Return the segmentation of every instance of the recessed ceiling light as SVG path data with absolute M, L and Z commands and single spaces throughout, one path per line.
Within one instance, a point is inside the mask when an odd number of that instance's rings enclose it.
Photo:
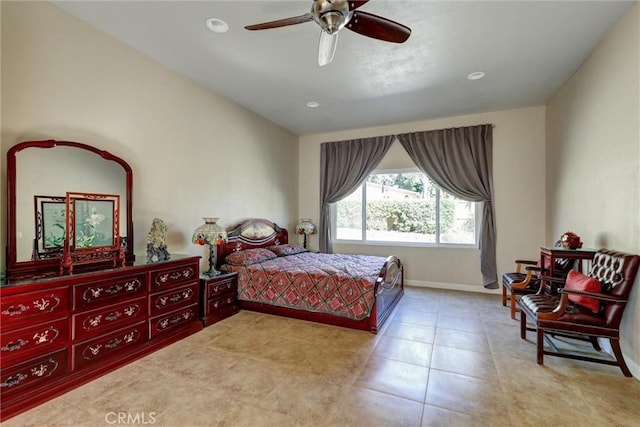
M 223 33 L 227 32 L 229 28 L 228 24 L 224 21 L 220 19 L 216 18 L 209 18 L 206 20 L 206 24 L 207 28 L 214 32 L 219 33 Z
M 477 80 L 482 78 L 486 75 L 485 72 L 479 71 L 478 72 L 474 72 L 470 73 L 467 77 L 467 79 L 472 80 Z
M 314 101 L 311 101 L 306 104 L 307 106 L 307 107 L 311 108 L 315 108 L 319 107 L 319 103 Z

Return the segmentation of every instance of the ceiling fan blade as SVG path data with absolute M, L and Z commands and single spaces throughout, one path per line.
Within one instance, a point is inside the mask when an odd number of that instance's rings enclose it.
M 355 1 L 357 0 L 351 0 L 347 3 L 349 3 L 349 11 L 354 10 L 358 8 L 367 3 L 368 3 L 369 0 Z
M 332 62 L 335 52 L 337 44 L 338 38 L 338 34 L 337 32 L 330 34 L 323 30 L 321 30 L 320 41 L 319 39 L 318 62 L 321 67 Z
M 277 20 L 258 24 L 245 26 L 244 28 L 248 30 L 261 30 L 282 27 L 287 26 L 294 25 L 307 22 L 312 20 L 314 16 L 310 13 L 308 13 L 303 15 L 294 17 Z
M 351 20 L 347 23 L 346 28 L 365 36 L 390 42 L 399 43 L 405 42 L 409 37 L 411 33 L 411 29 L 403 25 L 385 18 L 370 13 L 359 11 L 355 11 Z

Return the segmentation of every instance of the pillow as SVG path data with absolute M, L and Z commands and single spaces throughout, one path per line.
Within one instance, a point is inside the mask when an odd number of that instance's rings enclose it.
M 254 249 L 247 249 L 235 252 L 228 254 L 225 258 L 225 263 L 234 265 L 243 266 L 249 265 L 261 262 L 272 259 L 277 257 L 277 255 L 271 251 L 265 248 L 256 248 Z
M 573 290 L 577 290 L 597 293 L 601 293 L 601 283 L 595 278 L 586 276 L 584 274 L 574 270 L 570 270 L 567 276 L 565 284 L 565 289 Z M 600 301 L 594 298 L 580 295 L 568 294 L 569 300 L 590 310 L 596 314 L 600 308 Z
M 308 251 L 305 248 L 299 245 L 293 244 L 284 244 L 280 245 L 272 246 L 268 248 L 270 250 L 278 256 L 284 256 L 296 254 Z

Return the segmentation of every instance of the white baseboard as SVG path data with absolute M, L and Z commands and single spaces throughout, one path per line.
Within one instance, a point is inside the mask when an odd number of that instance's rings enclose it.
M 493 294 L 501 294 L 501 289 L 487 289 L 482 286 L 478 285 L 474 285 L 438 282 L 405 279 L 404 284 L 408 286 L 421 287 L 441 289 L 462 291 L 482 293 Z

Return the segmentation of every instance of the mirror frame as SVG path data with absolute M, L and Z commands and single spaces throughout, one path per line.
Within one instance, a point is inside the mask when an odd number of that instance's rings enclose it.
M 87 144 L 77 142 L 50 140 L 42 140 L 40 141 L 28 141 L 19 143 L 10 148 L 7 153 L 7 245 L 6 249 L 7 269 L 7 278 L 30 277 L 45 276 L 59 273 L 61 262 L 61 256 L 48 259 L 39 259 L 28 261 L 17 261 L 16 223 L 16 209 L 17 197 L 16 193 L 17 155 L 20 151 L 30 148 L 50 149 L 59 146 L 74 147 L 95 153 L 105 160 L 115 162 L 121 166 L 125 172 L 126 220 L 126 236 L 122 236 L 126 241 L 124 252 L 125 265 L 133 264 L 135 257 L 133 250 L 134 235 L 132 213 L 133 199 L 132 190 L 133 175 L 131 167 L 125 160 L 110 153 Z M 63 189 L 63 193 L 69 189 Z

